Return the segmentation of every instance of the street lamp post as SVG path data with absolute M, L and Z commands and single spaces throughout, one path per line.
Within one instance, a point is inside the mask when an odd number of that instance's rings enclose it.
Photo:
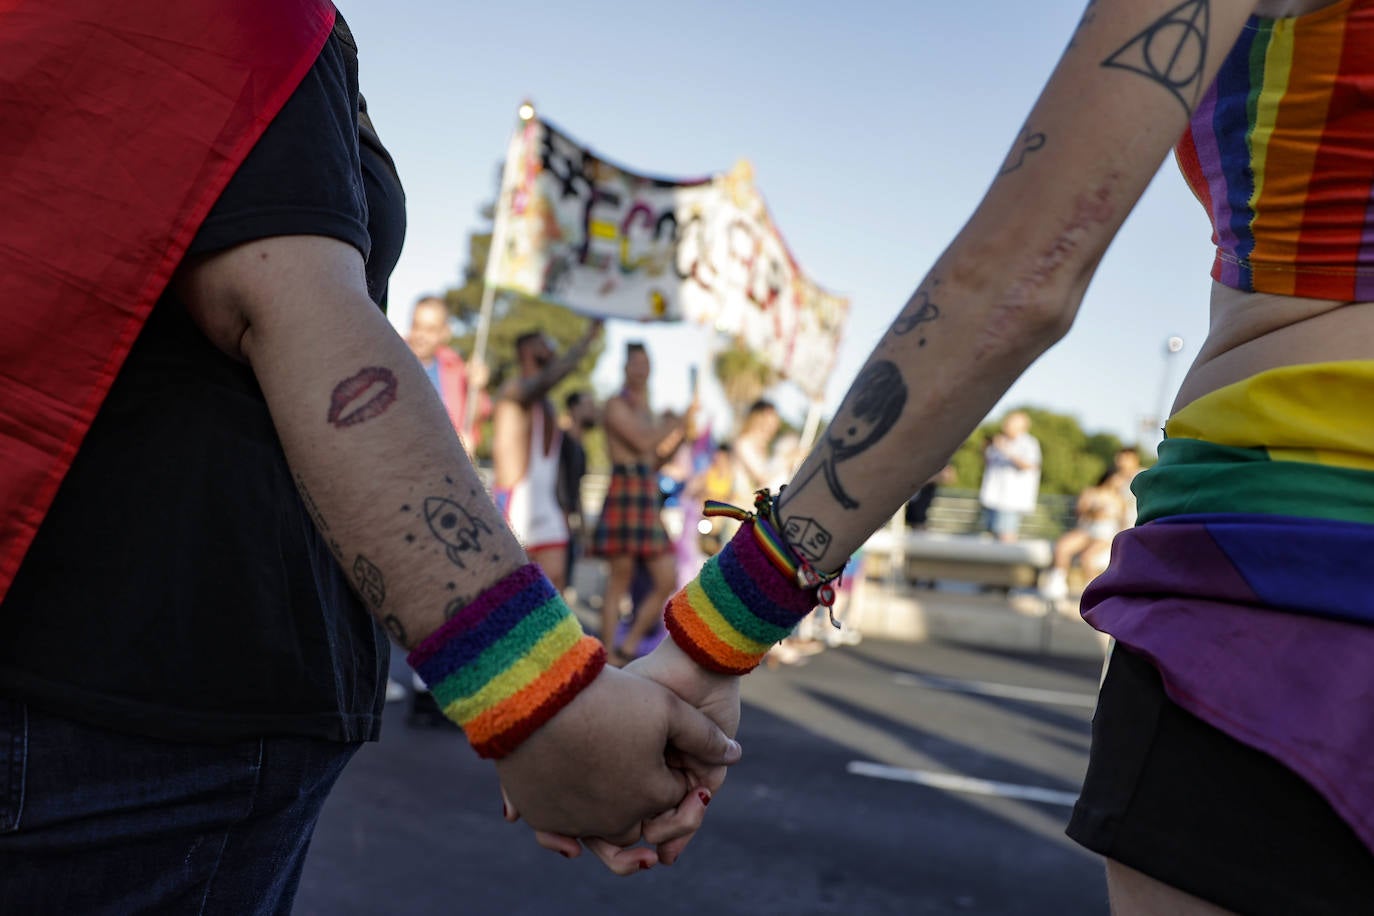
M 1184 340 L 1180 336 L 1172 335 L 1165 339 L 1162 353 L 1163 362 L 1158 393 L 1156 400 L 1156 412 L 1146 425 L 1145 432 L 1149 433 L 1156 447 L 1162 439 L 1162 428 L 1168 415 L 1171 386 L 1172 369 L 1174 358 L 1184 349 Z

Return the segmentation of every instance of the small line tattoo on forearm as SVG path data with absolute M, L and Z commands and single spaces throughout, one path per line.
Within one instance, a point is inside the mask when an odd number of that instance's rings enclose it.
M 374 609 L 380 609 L 385 601 L 386 593 L 385 579 L 380 569 L 360 553 L 356 558 L 353 567 L 354 578 L 359 592 L 367 604 Z
M 941 315 L 940 307 L 932 300 L 932 293 L 942 282 L 937 278 L 933 278 L 919 288 L 897 319 L 893 322 L 891 330 L 894 335 L 903 336 L 924 325 L 936 321 Z M 918 340 L 918 346 L 925 346 L 926 338 L 922 335 Z
M 1001 168 L 998 173 L 998 178 L 1019 170 L 1024 164 L 1029 155 L 1044 148 L 1047 140 L 1046 136 L 1043 132 L 1035 131 L 1028 126 L 1023 128 Z

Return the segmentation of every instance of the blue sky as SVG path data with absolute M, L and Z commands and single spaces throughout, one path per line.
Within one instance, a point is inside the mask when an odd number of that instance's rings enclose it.
M 575 137 L 630 168 L 665 175 L 701 175 L 748 157 L 778 225 L 803 269 L 819 283 L 852 299 L 851 321 L 826 400 L 832 409 L 897 310 L 973 210 L 1077 21 L 1083 4 L 1058 0 L 1034 6 L 997 0 L 976 3 L 766 2 L 497 4 L 428 0 L 338 0 L 359 43 L 362 88 L 380 133 L 395 158 L 408 194 L 409 227 L 406 246 L 392 282 L 393 322 L 405 327 L 414 298 L 459 280 L 469 233 L 481 225 L 478 208 L 494 196 L 494 175 L 522 98 Z M 1071 334 L 1030 369 L 998 408 L 1026 402 L 1076 414 L 1087 427 L 1139 439 L 1142 419 L 1157 412 L 1165 370 L 1164 340 L 1179 334 L 1186 346 L 1168 369 L 1169 398 L 1206 332 L 1210 228 L 1170 158 L 1106 255 Z M 688 362 L 708 363 L 706 339 L 682 326 L 613 325 L 594 382 L 604 395 L 618 385 L 620 341 L 646 338 L 656 359 L 655 399 L 664 407 L 685 405 Z M 794 415 L 804 407 L 796 392 L 780 391 L 780 401 Z

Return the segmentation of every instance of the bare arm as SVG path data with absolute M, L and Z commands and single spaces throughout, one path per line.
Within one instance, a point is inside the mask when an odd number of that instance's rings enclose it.
M 638 454 L 654 454 L 657 459 L 667 460 L 662 452 L 666 449 L 671 456 L 670 443 L 673 449 L 681 440 L 686 422 L 684 418 L 669 417 L 658 422 L 646 421 L 619 397 L 609 399 L 605 408 L 603 422 L 608 432 L 618 438 Z
M 583 336 L 563 353 L 555 357 L 536 375 L 526 379 L 515 379 L 503 386 L 502 396 L 516 401 L 526 407 L 543 400 L 551 389 L 576 369 L 577 365 L 586 354 L 602 331 L 604 324 L 602 320 L 596 319 L 589 326 Z
M 894 319 L 849 390 L 836 415 L 782 495 L 778 512 L 788 544 L 822 572 L 833 572 L 926 481 L 932 479 L 1017 377 L 1068 329 L 1102 254 L 1178 137 L 1254 6 L 1255 0 L 1094 0 L 976 211 Z M 718 675 L 669 648 L 655 661 L 665 671 L 688 665 L 697 671 L 673 688 L 700 708 L 708 708 L 725 690 Z
M 305 505 L 362 597 L 398 643 L 413 648 L 484 589 L 527 562 L 525 555 L 487 496 L 421 367 L 367 295 L 361 256 L 350 246 L 329 238 L 293 236 L 251 242 L 183 267 L 174 283 L 195 321 L 218 348 L 249 363 L 261 387 Z M 697 759 L 730 754 L 700 751 L 702 740 L 727 748 L 725 736 L 665 690 L 608 668 L 498 765 L 503 782 L 534 826 L 635 840 L 645 817 L 677 804 L 688 789 L 685 777 L 663 764 L 665 742 L 688 741 Z
M 932 478 L 1017 377 L 1068 329 L 1102 254 L 1167 153 L 1238 35 L 1256 0 L 1091 0 L 1078 30 L 977 210 L 904 306 L 854 382 L 834 419 L 785 492 L 779 510 L 788 542 L 823 572 L 837 569 L 924 482 Z M 700 666 L 675 645 L 676 635 L 649 655 L 651 675 L 727 726 L 738 712 L 737 680 Z
M 1255 0 L 1205 0 L 1180 6 L 1175 0 L 1094 0 L 981 204 L 880 340 L 831 424 L 783 496 L 780 513 L 784 524 L 810 535 L 795 547 L 822 570 L 835 570 L 921 483 L 934 475 L 1018 376 L 1068 330 L 1102 254 L 1178 137 L 1253 8 Z
M 398 644 L 412 648 L 481 590 L 526 562 L 523 552 L 488 499 L 456 436 L 440 434 L 451 428 L 440 401 L 407 348 L 366 296 L 361 256 L 343 243 L 318 237 L 282 237 L 242 245 L 181 273 L 178 286 L 198 322 L 220 348 L 249 362 L 261 386 L 304 501 L 344 569 Z

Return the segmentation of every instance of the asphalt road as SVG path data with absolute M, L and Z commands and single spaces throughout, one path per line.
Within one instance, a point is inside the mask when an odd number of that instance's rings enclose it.
M 741 740 L 746 756 L 713 802 L 705 828 L 679 863 L 623 879 L 610 876 L 590 855 L 570 862 L 536 847 L 525 828 L 503 823 L 493 769 L 473 754 L 457 731 L 408 728 L 403 704 L 390 705 L 383 740 L 360 751 L 324 809 L 297 898 L 296 914 L 728 914 L 1106 914 L 1106 889 L 1098 859 L 1071 843 L 1061 832 L 1086 761 L 1097 664 L 936 644 L 868 642 L 813 657 L 803 666 L 760 671 L 747 679 Z

